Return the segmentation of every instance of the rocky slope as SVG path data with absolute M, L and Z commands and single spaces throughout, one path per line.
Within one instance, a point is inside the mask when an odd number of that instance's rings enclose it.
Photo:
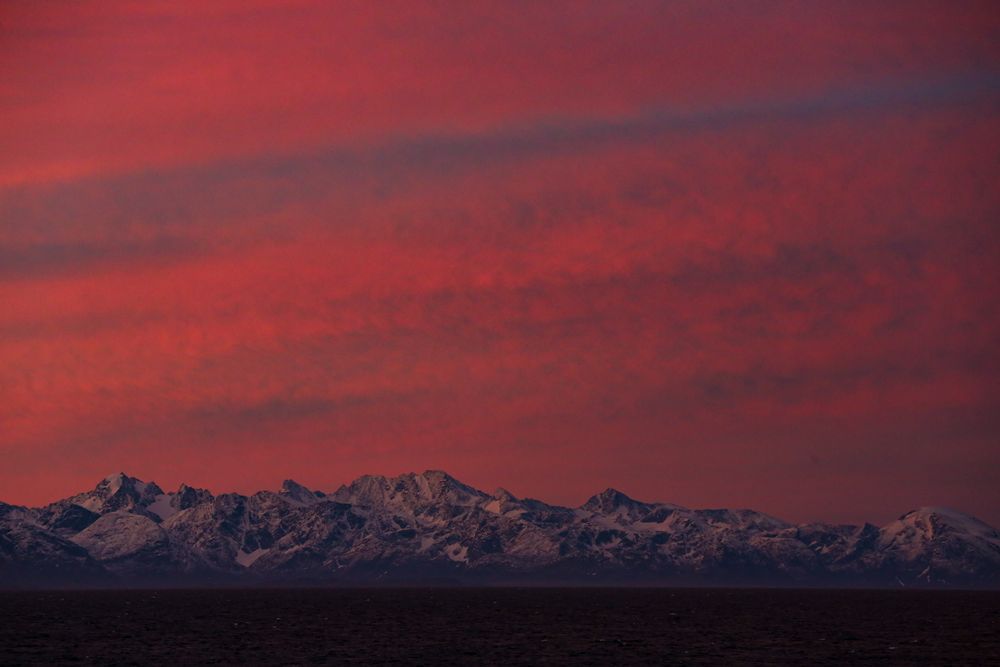
M 575 509 L 517 497 L 501 488 L 490 494 L 465 485 L 440 470 L 394 477 L 366 476 L 325 495 L 287 479 L 278 492 L 219 495 L 182 485 L 175 493 L 120 473 L 105 478 L 94 489 L 37 509 L 0 504 L 0 586 L 126 583 L 258 582 L 343 583 L 598 583 L 1000 586 L 1000 532 L 954 509 L 930 508 L 915 509 L 884 527 L 816 524 L 794 525 L 752 510 L 692 509 L 670 504 L 640 502 L 610 488 Z

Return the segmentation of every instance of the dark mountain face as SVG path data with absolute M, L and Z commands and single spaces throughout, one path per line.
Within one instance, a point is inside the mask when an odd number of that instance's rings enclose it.
M 91 585 L 110 583 L 107 571 L 83 548 L 38 524 L 33 517 L 31 511 L 7 505 L 0 505 L 0 584 L 8 586 L 33 586 L 85 584 Z
M 620 583 L 852 585 L 1000 585 L 1000 533 L 968 515 L 941 508 L 923 508 L 906 514 L 885 527 L 814 524 L 794 525 L 752 510 L 694 510 L 670 504 L 640 502 L 610 488 L 574 509 L 516 497 L 501 488 L 491 495 L 473 488 L 439 470 L 395 477 L 365 476 L 327 495 L 286 479 L 279 492 L 262 491 L 249 496 L 212 493 L 182 485 L 175 493 L 120 473 L 104 479 L 94 489 L 37 509 L 0 504 L 0 585 L 31 585 L 94 581 L 178 583 L 192 582 L 427 583 L 438 582 L 521 583 Z

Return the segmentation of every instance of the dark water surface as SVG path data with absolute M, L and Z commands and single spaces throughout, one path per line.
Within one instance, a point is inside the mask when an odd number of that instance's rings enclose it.
M 0 592 L 0 664 L 27 664 L 333 664 L 351 662 L 386 664 L 795 664 L 1000 664 L 1000 592 L 670 589 L 507 589 L 350 589 L 39 592 Z

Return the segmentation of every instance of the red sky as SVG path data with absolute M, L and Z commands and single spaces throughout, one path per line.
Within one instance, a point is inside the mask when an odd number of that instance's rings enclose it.
M 89 487 L 118 469 L 173 489 L 182 481 L 219 491 L 276 488 L 286 476 L 327 491 L 361 474 L 441 468 L 476 486 L 575 505 L 610 484 L 638 498 L 702 507 L 751 507 L 793 520 L 884 521 L 918 505 L 948 505 L 1000 525 L 1000 121 L 1000 15 L 994 2 L 416 2 L 11 2 L 0 13 L 0 500 L 36 505 Z

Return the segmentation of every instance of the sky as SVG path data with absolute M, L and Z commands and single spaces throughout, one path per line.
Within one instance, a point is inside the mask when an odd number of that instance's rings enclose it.
M 750 507 L 793 521 L 884 522 L 920 505 L 948 505 L 1000 525 L 1000 13 L 995 2 L 713 2 L 709 1 L 373 2 L 45 2 L 5 0 L 0 18 L 0 501 L 36 505 L 86 489 L 118 470 L 171 489 L 183 482 L 221 492 L 277 488 L 285 477 L 328 492 L 360 475 L 443 469 L 475 486 L 572 506 L 610 485 L 634 497 L 697 507 Z

